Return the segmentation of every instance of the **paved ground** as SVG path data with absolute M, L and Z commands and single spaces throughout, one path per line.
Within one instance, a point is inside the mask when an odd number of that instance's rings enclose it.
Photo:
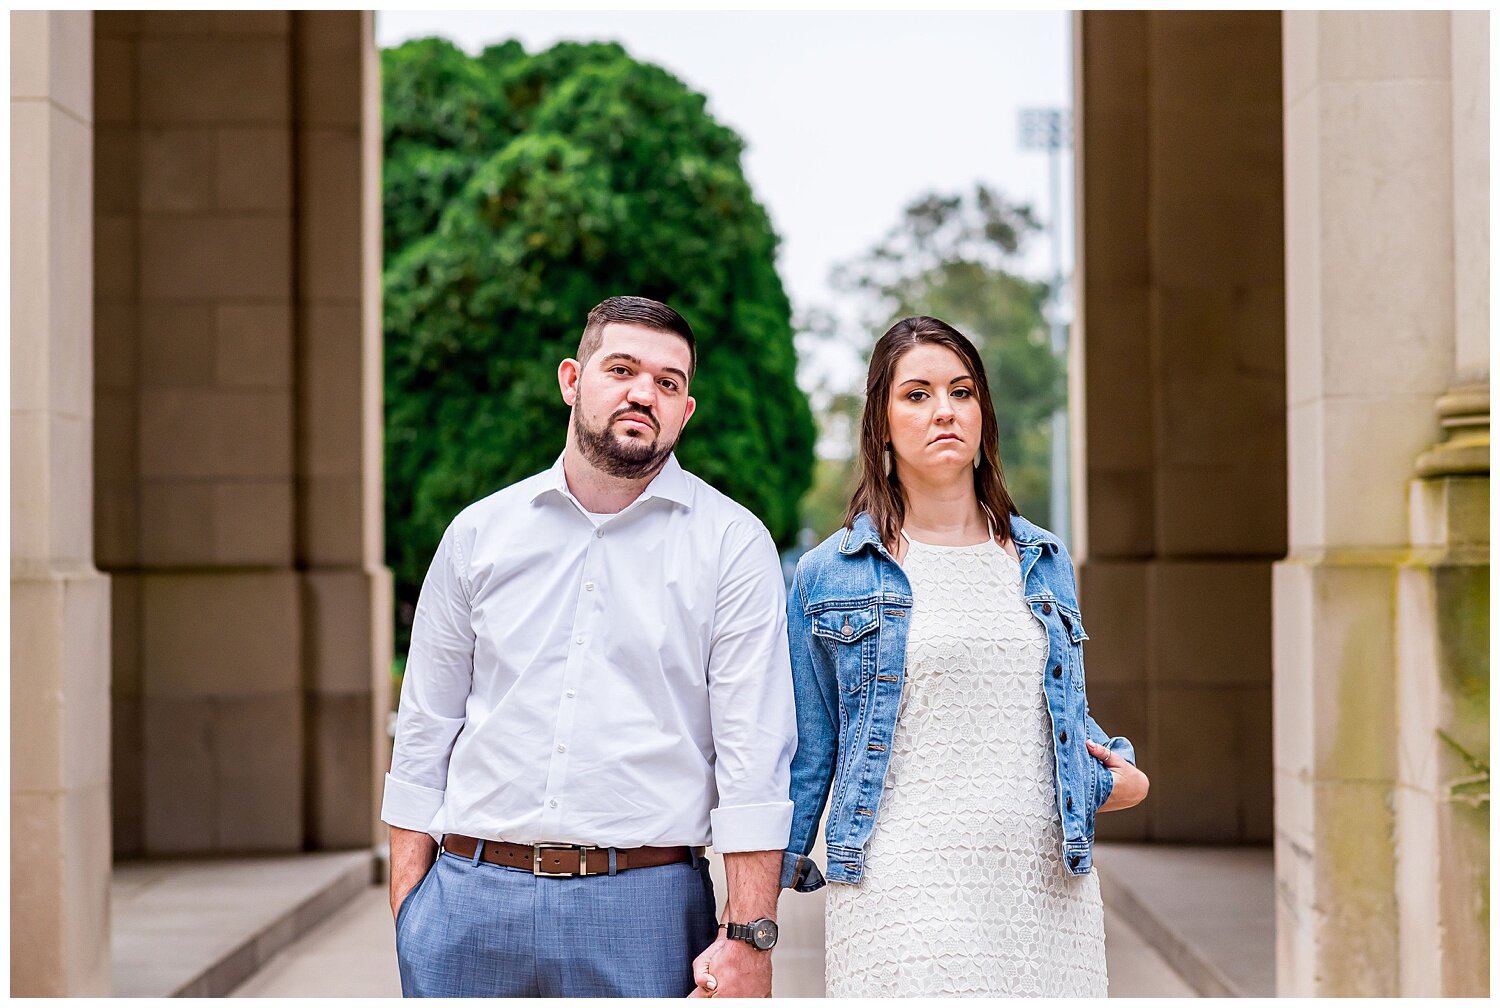
M 246 997 L 400 996 L 399 980 L 394 960 L 393 926 L 384 887 L 373 887 L 271 960 L 230 995 Z M 816 895 L 787 893 L 781 903 L 782 943 L 776 954 L 775 993 L 779 996 L 822 997 L 822 899 Z M 1111 997 L 1192 997 L 1194 992 L 1127 922 L 1106 905 L 1106 941 Z

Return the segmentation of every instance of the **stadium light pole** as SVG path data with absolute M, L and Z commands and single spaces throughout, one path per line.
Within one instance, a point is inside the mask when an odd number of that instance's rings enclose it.
M 1068 334 L 1063 315 L 1063 274 L 1061 244 L 1060 200 L 1061 190 L 1061 153 L 1069 144 L 1070 123 L 1066 111 L 1058 109 L 1021 109 L 1020 114 L 1020 145 L 1024 150 L 1047 150 L 1049 159 L 1050 189 L 1048 228 L 1051 241 L 1052 273 L 1045 313 L 1049 325 L 1052 351 L 1066 369 L 1068 355 Z M 1053 532 L 1067 544 L 1071 545 L 1071 526 L 1068 451 L 1068 410 L 1065 402 L 1051 417 L 1050 494 L 1050 519 Z

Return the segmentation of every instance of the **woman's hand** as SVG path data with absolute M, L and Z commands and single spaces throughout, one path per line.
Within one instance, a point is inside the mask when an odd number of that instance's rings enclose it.
M 1114 776 L 1114 786 L 1109 798 L 1096 812 L 1102 812 L 1128 809 L 1140 803 L 1148 795 L 1149 781 L 1145 774 L 1118 754 L 1091 740 L 1086 740 L 1089 754 L 1100 761 Z

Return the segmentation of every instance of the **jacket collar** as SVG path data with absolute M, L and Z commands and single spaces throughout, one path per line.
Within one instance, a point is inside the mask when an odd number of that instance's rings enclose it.
M 1054 545 L 1059 541 L 1051 533 L 1032 523 L 1018 514 L 1010 515 L 1011 534 L 1012 538 L 1019 546 L 1033 546 Z
M 887 552 L 878 532 L 875 528 L 868 512 L 862 512 L 855 517 L 852 527 L 847 527 L 838 547 L 840 554 L 851 555 L 868 546 L 873 546 L 883 553 Z

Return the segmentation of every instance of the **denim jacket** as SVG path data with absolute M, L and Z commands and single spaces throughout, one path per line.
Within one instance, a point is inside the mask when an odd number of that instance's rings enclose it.
M 788 626 L 796 702 L 798 745 L 791 764 L 792 829 L 780 879 L 782 887 L 811 892 L 826 884 L 824 876 L 808 856 L 824 806 L 831 801 L 825 835 L 828 857 L 827 882 L 860 883 L 866 846 L 872 834 L 883 791 L 905 675 L 907 634 L 913 603 L 909 580 L 885 547 L 867 514 L 860 514 L 851 528 L 841 529 L 801 558 L 788 597 Z M 1073 875 L 1090 872 L 1095 813 L 1113 791 L 1113 775 L 1085 749 L 1086 736 L 1135 763 L 1134 749 L 1125 737 L 1109 738 L 1087 713 L 1082 646 L 1087 637 L 1079 615 L 1073 566 L 1065 547 L 1054 535 L 1015 515 L 1010 529 L 1019 555 L 1026 604 L 1047 633 L 1049 655 L 1043 676 L 1044 695 L 1053 726 L 1054 772 L 1064 848 L 1058 852 Z

